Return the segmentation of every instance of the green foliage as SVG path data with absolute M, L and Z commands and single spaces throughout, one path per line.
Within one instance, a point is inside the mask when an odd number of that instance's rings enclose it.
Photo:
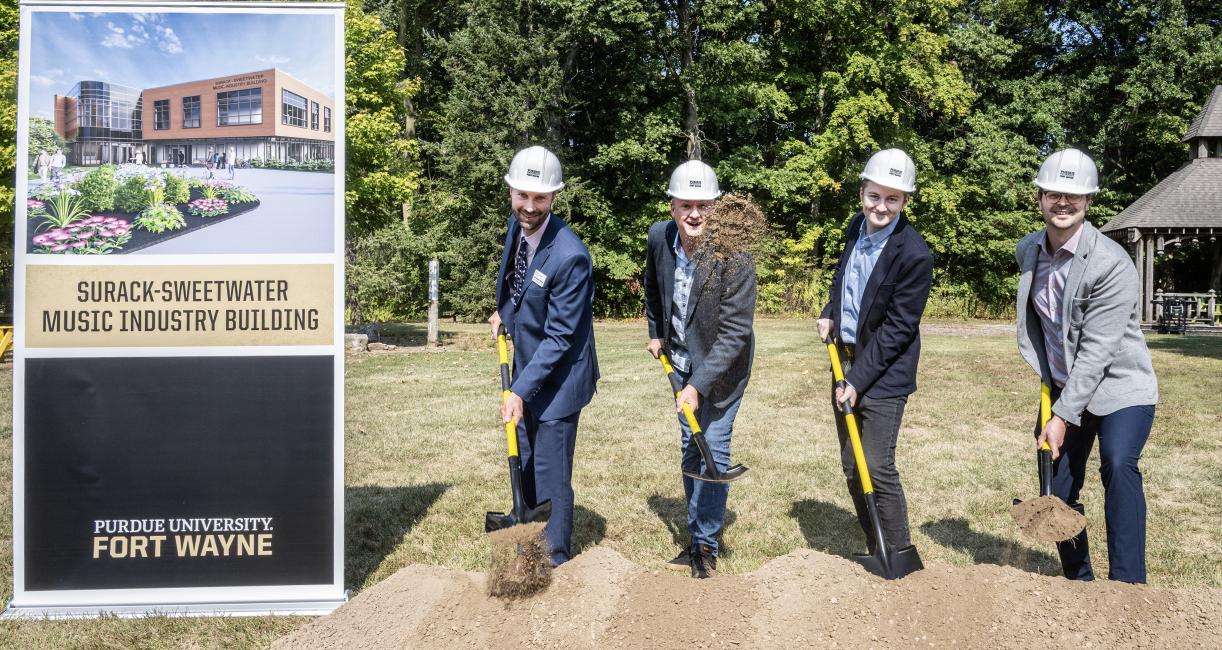
M 237 186 L 233 186 L 228 188 L 223 189 L 220 196 L 223 200 L 232 205 L 233 204 L 254 202 L 258 200 L 257 196 L 251 193 L 242 187 Z
M 251 168 L 276 169 L 296 171 L 334 172 L 334 161 L 329 159 L 322 159 L 306 161 L 297 161 L 289 160 L 285 161 L 256 158 L 250 161 Z
M 185 218 L 173 204 L 161 203 L 145 208 L 134 221 L 136 226 L 153 233 L 160 233 L 185 227 Z
M 31 117 L 28 124 L 28 131 L 29 145 L 28 149 L 31 165 L 40 151 L 44 151 L 49 155 L 53 154 L 58 149 L 66 149 L 65 140 L 55 132 L 54 124 L 50 119 L 39 117 Z
M 404 319 L 418 319 L 426 316 L 428 307 L 428 261 L 433 255 L 433 241 L 412 231 L 408 224 L 394 223 L 352 242 L 353 258 L 348 268 L 348 277 L 365 318 L 371 322 Z
M 48 229 L 65 227 L 77 220 L 89 216 L 89 210 L 86 204 L 86 199 L 80 192 L 65 184 L 56 183 L 55 191 L 46 195 L 45 213 L 38 229 Z
M 171 172 L 165 172 L 162 176 L 165 187 L 165 198 L 168 203 L 179 204 L 187 203 L 190 199 L 190 189 L 189 182 L 185 179 Z
M 85 209 L 91 212 L 109 211 L 115 207 L 115 198 L 119 185 L 115 177 L 115 169 L 113 165 L 105 164 L 90 171 L 75 185 L 75 189 L 81 192 L 81 198 Z
M 138 213 L 146 206 L 145 177 L 141 176 L 133 176 L 128 178 L 120 184 L 115 194 L 115 207 L 119 210 L 129 213 Z

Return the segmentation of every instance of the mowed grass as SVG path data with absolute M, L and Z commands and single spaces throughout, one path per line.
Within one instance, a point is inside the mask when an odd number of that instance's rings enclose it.
M 489 561 L 483 533 L 484 512 L 509 509 L 503 436 L 498 417 L 499 379 L 495 352 L 483 326 L 446 324 L 446 350 L 369 353 L 347 356 L 346 434 L 347 585 L 357 592 L 413 562 L 480 571 Z M 1037 495 L 1031 431 L 1037 406 L 1038 380 L 1019 359 L 1011 328 L 954 323 L 924 335 L 919 390 L 910 400 L 899 442 L 898 460 L 908 496 L 914 540 L 926 561 L 954 564 L 1005 563 L 1048 575 L 1059 571 L 1054 549 L 1019 539 L 1008 513 L 1011 499 Z M 812 321 L 758 320 L 755 371 L 737 421 L 732 456 L 752 469 L 731 491 L 721 570 L 743 574 L 801 546 L 844 556 L 865 547 L 846 490 L 827 392 L 830 380 L 826 351 L 814 338 Z M 657 362 L 646 354 L 643 322 L 614 322 L 596 326 L 602 377 L 594 402 L 583 411 L 576 452 L 576 552 L 603 543 L 647 568 L 660 568 L 686 539 L 674 404 Z M 1149 507 L 1148 575 L 1152 585 L 1222 587 L 1222 403 L 1222 338 L 1149 337 L 1162 395 L 1142 464 Z M 304 622 L 302 618 L 115 619 L 57 622 L 0 622 L 0 647 L 106 648 L 260 647 Z M 11 401 L 2 400 L 0 454 L 0 557 L 11 558 Z M 1084 492 L 1097 574 L 1107 575 L 1103 500 L 1095 456 Z M 11 564 L 0 564 L 0 593 L 12 594 Z M 11 373 L 3 374 L 0 390 L 11 393 Z

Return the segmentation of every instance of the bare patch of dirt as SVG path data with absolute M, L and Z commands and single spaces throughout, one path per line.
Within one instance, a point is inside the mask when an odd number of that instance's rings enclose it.
M 850 560 L 803 548 L 774 560 L 752 573 L 701 580 L 641 569 L 607 547 L 593 547 L 554 571 L 551 586 L 533 597 L 506 601 L 489 597 L 483 574 L 411 565 L 363 592 L 331 615 L 305 625 L 272 646 L 279 648 L 734 648 L 768 647 L 1009 648 L 1213 647 L 1222 624 L 1222 590 L 1198 589 L 1172 590 L 1103 581 L 1084 583 L 1029 573 L 1011 567 L 984 565 L 962 568 L 936 564 L 896 582 L 876 578 Z
M 1023 533 L 1037 540 L 1047 542 L 1059 542 L 1071 539 L 1084 529 L 1086 525 L 1085 516 L 1072 509 L 1056 496 L 1041 496 L 1015 503 L 1011 509 L 1011 514 L 1019 528 Z

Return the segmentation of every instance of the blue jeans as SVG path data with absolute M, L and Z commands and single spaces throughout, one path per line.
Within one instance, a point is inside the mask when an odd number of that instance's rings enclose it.
M 714 555 L 718 554 L 718 543 L 723 524 L 729 488 L 728 484 L 704 482 L 683 476 L 684 491 L 688 504 L 688 526 L 692 544 L 708 545 Z M 696 412 L 697 420 L 703 432 L 718 470 L 724 472 L 730 467 L 730 450 L 734 419 L 741 403 L 741 397 L 722 409 L 715 408 L 707 396 L 701 396 L 700 408 Z M 681 433 L 681 467 L 684 472 L 701 473 L 705 470 L 703 459 L 696 444 L 691 440 L 691 431 L 681 411 L 678 415 Z M 676 370 L 685 386 L 691 374 Z
M 1146 504 L 1141 473 L 1138 467 L 1140 456 L 1151 430 L 1155 409 L 1152 404 L 1125 408 L 1104 416 L 1083 412 L 1080 426 L 1068 425 L 1060 456 L 1053 466 L 1053 494 L 1071 505 L 1076 504 L 1085 479 L 1087 461 L 1097 437 L 1100 450 L 1100 474 L 1104 490 L 1104 504 L 1109 564 L 1109 579 L 1133 583 L 1146 583 Z M 1077 537 L 1057 544 L 1064 574 L 1068 579 L 1093 580 L 1087 532 L 1083 530 Z M 1053 400 L 1058 398 L 1060 392 L 1054 389 Z

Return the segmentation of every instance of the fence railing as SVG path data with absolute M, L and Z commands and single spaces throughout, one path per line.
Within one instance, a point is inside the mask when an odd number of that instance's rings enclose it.
M 1165 314 L 1169 316 L 1173 313 L 1177 317 L 1181 315 L 1186 322 L 1216 325 L 1222 319 L 1222 315 L 1219 311 L 1219 302 L 1217 292 L 1213 290 L 1202 293 L 1165 292 L 1161 290 L 1156 290 L 1152 302 L 1154 306 L 1154 317 L 1157 322 L 1163 320 Z

